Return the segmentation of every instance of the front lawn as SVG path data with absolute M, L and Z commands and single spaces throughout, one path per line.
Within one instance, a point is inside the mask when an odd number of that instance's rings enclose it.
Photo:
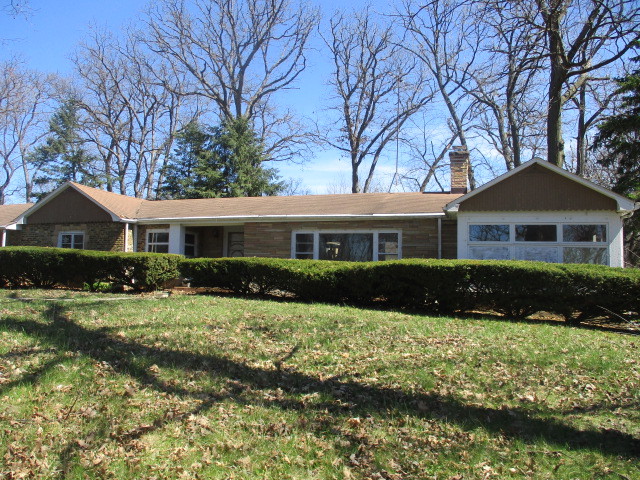
M 123 297 L 66 292 L 51 300 L 52 291 L 0 291 L 0 478 L 235 479 L 520 479 L 640 478 L 640 340 L 639 336 L 568 327 L 561 323 L 512 322 L 498 319 L 438 318 L 387 311 L 214 296 Z

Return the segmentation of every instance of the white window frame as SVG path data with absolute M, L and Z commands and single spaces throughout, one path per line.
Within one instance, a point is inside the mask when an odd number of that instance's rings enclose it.
M 291 258 L 296 259 L 296 236 L 299 234 L 309 234 L 313 235 L 313 259 L 317 260 L 319 257 L 319 238 L 320 234 L 373 234 L 372 257 L 372 261 L 379 261 L 379 235 L 389 233 L 398 234 L 398 252 L 397 259 L 402 259 L 402 230 L 392 229 L 375 229 L 370 230 L 366 229 L 343 230 L 337 229 L 328 229 L 324 230 L 293 230 L 291 236 Z
M 82 248 L 80 249 L 85 249 L 85 238 L 86 236 L 84 231 L 62 231 L 64 232 L 59 232 L 58 237 L 58 242 L 57 244 L 58 248 L 67 248 L 74 249 L 75 239 L 75 235 L 82 235 Z M 63 235 L 72 235 L 71 247 L 62 247 L 62 239 Z
M 544 212 L 533 213 L 529 212 L 514 213 L 510 212 L 484 213 L 467 213 L 459 212 L 458 217 L 458 258 L 471 258 L 470 249 L 477 246 L 496 247 L 508 247 L 510 259 L 516 259 L 516 248 L 525 246 L 538 247 L 556 248 L 557 263 L 563 263 L 563 251 L 564 247 L 607 248 L 608 266 L 623 267 L 622 254 L 622 222 L 618 215 L 612 212 L 560 212 L 556 214 Z M 603 242 L 563 242 L 563 225 L 605 225 L 607 241 Z M 542 241 L 538 242 L 516 241 L 515 230 L 515 225 L 550 225 L 556 225 L 556 241 Z M 471 225 L 496 225 L 509 224 L 509 242 L 490 241 L 486 242 L 469 240 L 469 229 Z
M 145 252 L 151 252 L 150 245 L 167 245 L 168 252 L 170 249 L 170 229 L 147 229 L 145 233 Z M 149 242 L 149 233 L 166 233 L 168 236 L 168 242 Z

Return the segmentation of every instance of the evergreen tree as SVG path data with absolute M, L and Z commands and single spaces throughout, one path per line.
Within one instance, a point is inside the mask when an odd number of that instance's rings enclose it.
M 619 87 L 616 94 L 622 95 L 621 110 L 616 114 L 609 117 L 598 126 L 598 133 L 595 139 L 594 148 L 605 147 L 605 157 L 601 162 L 607 166 L 617 166 L 617 181 L 614 189 L 620 193 L 630 195 L 640 195 L 640 68 L 623 78 L 618 80 Z M 632 61 L 640 63 L 640 57 L 636 57 Z
M 618 80 L 619 87 L 616 94 L 622 95 L 621 108 L 619 112 L 611 116 L 599 125 L 593 148 L 599 148 L 604 150 L 604 154 L 601 164 L 610 167 L 616 167 L 617 178 L 613 189 L 619 193 L 629 196 L 640 202 L 640 67 L 625 77 Z M 640 215 L 637 211 L 632 217 L 625 220 L 625 241 L 627 262 L 640 267 Z M 640 57 L 635 57 L 633 61 L 640 64 Z
M 96 172 L 94 161 L 97 159 L 84 149 L 84 141 L 80 135 L 80 120 L 76 101 L 72 98 L 65 101 L 52 116 L 49 122 L 49 134 L 44 143 L 36 148 L 30 160 L 40 172 L 34 182 L 40 192 L 35 194 L 39 199 L 54 190 L 68 180 L 90 186 L 97 186 L 101 185 L 100 176 Z
M 263 168 L 262 163 L 265 159 L 264 148 L 245 117 L 225 120 L 221 125 L 212 129 L 208 133 L 199 123 L 191 122 L 179 135 L 174 156 L 167 172 L 167 177 L 160 196 L 166 198 L 200 198 L 274 195 L 283 189 L 283 183 L 279 181 L 275 170 Z
M 177 145 L 167 170 L 166 179 L 160 193 L 159 198 L 185 199 L 218 197 L 223 187 L 222 166 L 213 157 L 212 135 L 206 132 L 204 127 L 195 120 L 186 125 L 178 135 L 176 141 Z

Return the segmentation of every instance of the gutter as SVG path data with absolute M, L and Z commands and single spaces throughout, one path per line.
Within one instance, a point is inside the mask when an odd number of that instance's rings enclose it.
M 397 219 L 418 218 L 440 218 L 445 217 L 445 213 L 412 213 L 410 214 L 364 214 L 312 215 L 256 215 L 234 216 L 198 217 L 160 217 L 140 218 L 136 220 L 136 223 L 141 224 L 188 222 L 193 223 L 205 222 L 234 223 L 252 221 L 259 222 L 278 221 L 276 222 L 299 221 L 309 221 L 318 220 L 322 221 L 339 220 Z

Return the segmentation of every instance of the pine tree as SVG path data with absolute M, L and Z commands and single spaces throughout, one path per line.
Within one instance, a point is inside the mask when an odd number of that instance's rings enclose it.
M 601 162 L 607 166 L 617 165 L 617 182 L 613 189 L 620 193 L 630 195 L 640 195 L 640 69 L 636 69 L 634 72 L 618 80 L 618 86 L 617 95 L 622 95 L 621 109 L 618 113 L 609 117 L 598 126 L 598 133 L 594 142 L 594 148 L 604 148 L 605 156 Z M 636 57 L 632 61 L 640 63 L 640 57 Z
M 617 179 L 613 189 L 640 202 L 640 68 L 630 74 L 618 80 L 619 87 L 616 94 L 622 95 L 621 108 L 619 112 L 611 116 L 599 125 L 593 148 L 604 149 L 604 156 L 600 163 L 608 167 L 616 166 Z M 640 267 L 640 216 L 637 211 L 632 217 L 625 220 L 625 246 L 627 261 L 632 264 Z M 636 57 L 632 61 L 639 63 L 640 57 Z
M 165 182 L 161 189 L 159 197 L 177 199 L 206 198 L 217 197 L 223 188 L 222 167 L 213 157 L 212 148 L 212 135 L 206 132 L 205 127 L 193 120 L 184 127 L 177 137 L 177 145 L 167 170 Z
M 30 159 L 39 171 L 38 175 L 34 182 L 40 192 L 35 194 L 39 199 L 54 190 L 68 180 L 90 186 L 97 186 L 101 184 L 100 175 L 96 173 L 95 164 L 96 158 L 88 153 L 84 147 L 84 141 L 80 135 L 80 120 L 76 101 L 72 98 L 65 101 L 52 116 L 49 123 L 49 134 L 44 143 L 36 148 Z
M 200 198 L 274 195 L 283 189 L 283 183 L 279 181 L 275 169 L 264 169 L 262 165 L 265 158 L 263 145 L 244 117 L 224 121 L 221 125 L 208 131 L 201 125 L 194 122 L 187 125 L 178 138 L 176 150 L 167 173 L 167 177 L 160 196 L 164 198 Z

